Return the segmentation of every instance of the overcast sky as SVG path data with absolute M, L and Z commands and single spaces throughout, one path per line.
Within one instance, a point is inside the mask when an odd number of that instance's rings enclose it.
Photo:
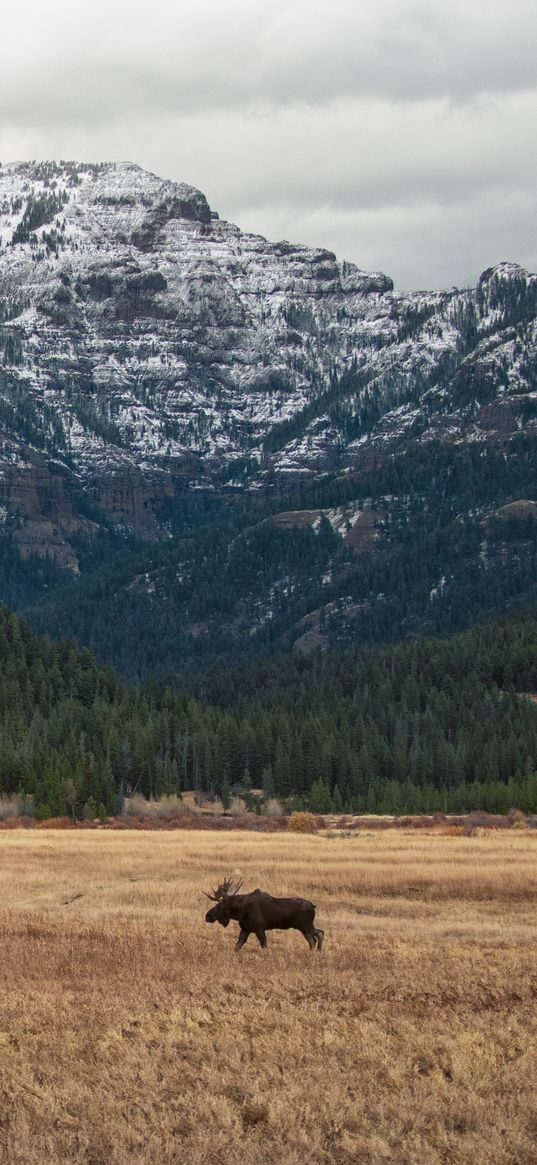
M 386 271 L 402 289 L 472 285 L 485 267 L 509 258 L 537 271 L 536 209 L 537 197 L 537 21 L 535 0 L 189 0 L 20 0 L 3 8 L 0 48 L 0 159 L 6 161 L 33 158 L 134 161 L 164 177 L 186 181 L 202 189 L 219 215 L 268 237 L 322 245 L 365 268 Z

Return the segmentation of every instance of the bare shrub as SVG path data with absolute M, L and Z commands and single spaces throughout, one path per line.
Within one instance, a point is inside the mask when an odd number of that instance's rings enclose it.
M 150 821 L 171 819 L 186 813 L 195 811 L 192 806 L 187 806 L 179 795 L 168 795 L 156 800 L 147 800 L 139 794 L 134 794 L 125 798 L 124 815 Z
M 132 816 L 136 817 L 149 816 L 149 811 L 148 813 L 150 803 L 145 800 L 140 794 L 134 794 L 129 797 L 125 797 L 123 813 L 124 816 Z
M 283 814 L 283 810 L 280 802 L 275 798 L 270 798 L 267 802 L 266 810 L 266 814 L 270 817 L 281 817 Z
M 468 814 L 466 824 L 469 829 L 486 828 L 490 828 L 495 822 L 494 816 L 482 810 L 475 810 Z
M 179 816 L 188 812 L 187 808 L 184 804 L 181 797 L 177 795 L 169 795 L 162 797 L 159 801 L 150 802 L 151 815 L 159 819 L 169 819 Z
M 36 823 L 36 828 L 41 829 L 72 829 L 74 826 L 72 819 L 68 817 L 50 817 L 42 820 Z
M 513 828 L 526 828 L 526 820 L 525 816 L 519 808 L 511 807 L 508 812 L 507 816 L 510 823 Z
M 33 817 L 22 815 L 23 816 L 9 817 L 0 821 L 0 830 L 23 829 L 30 829 L 35 827 L 36 823 L 35 818 Z
M 14 793 L 16 794 L 5 794 L 0 797 L 0 819 L 1 821 L 20 816 L 33 816 L 33 798 L 24 794 Z
M 524 820 L 524 815 L 520 809 L 515 806 L 511 806 L 508 811 L 507 816 L 510 821 L 519 820 Z
M 291 814 L 288 820 L 287 827 L 289 832 L 308 834 L 317 832 L 318 824 L 316 817 L 311 813 L 303 811 L 298 811 Z

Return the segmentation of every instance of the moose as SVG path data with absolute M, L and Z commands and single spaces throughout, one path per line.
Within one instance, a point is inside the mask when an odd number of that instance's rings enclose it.
M 239 923 L 240 931 L 235 950 L 240 951 L 247 941 L 250 934 L 255 934 L 262 948 L 267 946 L 266 931 L 277 929 L 296 929 L 300 931 L 308 943 L 311 950 L 316 948 L 320 951 L 323 943 L 324 931 L 314 926 L 315 906 L 312 902 L 301 898 L 276 898 L 265 892 L 257 889 L 247 894 L 239 894 L 243 881 L 234 882 L 230 879 L 226 879 L 211 893 L 204 892 L 205 896 L 216 903 L 205 915 L 205 921 L 209 923 L 219 922 L 222 926 L 227 927 L 232 919 Z

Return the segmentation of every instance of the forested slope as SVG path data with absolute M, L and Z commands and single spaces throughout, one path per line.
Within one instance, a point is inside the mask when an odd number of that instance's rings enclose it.
M 83 552 L 84 573 L 75 581 L 48 577 L 52 569 L 39 559 L 22 563 L 0 544 L 0 592 L 8 605 L 23 611 L 37 631 L 72 636 L 115 666 L 126 679 L 144 680 L 208 666 L 220 656 L 236 663 L 265 654 L 351 645 L 381 645 L 403 639 L 409 634 L 444 635 L 537 600 L 537 441 L 523 433 L 505 450 L 477 445 L 462 448 L 433 443 L 415 447 L 360 475 L 334 477 L 277 499 L 190 497 L 170 518 L 172 539 L 153 548 L 95 543 Z
M 116 809 L 123 793 L 137 790 L 149 798 L 193 788 L 223 792 L 236 783 L 263 788 L 266 800 L 275 795 L 291 806 L 305 805 L 318 812 L 333 810 L 395 812 L 484 809 L 501 812 L 514 805 L 526 811 L 537 811 L 537 705 L 526 694 L 537 690 L 537 617 L 533 612 L 478 628 L 448 640 L 420 640 L 385 649 L 354 650 L 305 658 L 282 656 L 233 670 L 220 661 L 200 678 L 179 680 L 174 686 L 128 687 L 107 667 L 97 667 L 90 653 L 66 642 L 55 644 L 32 635 L 20 618 L 0 608 L 0 788 L 3 793 L 31 794 L 39 816 Z

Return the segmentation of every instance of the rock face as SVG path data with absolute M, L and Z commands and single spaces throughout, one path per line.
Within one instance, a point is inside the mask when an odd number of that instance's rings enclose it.
M 0 437 L 8 453 L 0 465 L 0 505 L 21 518 L 21 551 L 48 555 L 74 571 L 78 563 L 68 541 L 71 532 L 91 533 L 92 525 L 77 511 L 77 496 L 85 493 L 107 520 L 148 540 L 165 536 L 160 507 L 188 487 L 276 485 L 295 477 L 361 468 L 405 442 L 436 437 L 453 442 L 506 440 L 522 426 L 535 426 L 535 399 L 537 278 L 508 262 L 484 272 L 475 290 L 399 295 L 386 275 L 366 273 L 328 252 L 246 234 L 212 213 L 203 194 L 189 186 L 164 181 L 134 165 L 25 164 L 0 167 Z

